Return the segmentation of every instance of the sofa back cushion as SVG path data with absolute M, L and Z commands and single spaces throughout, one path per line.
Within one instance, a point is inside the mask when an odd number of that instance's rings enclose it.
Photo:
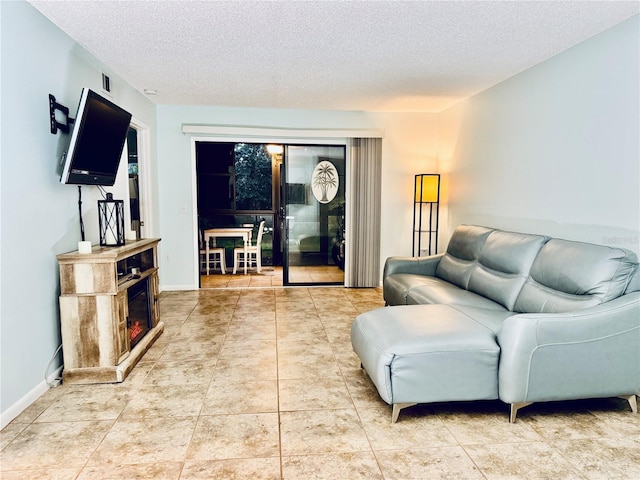
M 636 254 L 624 249 L 556 239 L 551 239 L 543 247 L 534 261 L 529 278 L 524 285 L 516 301 L 514 310 L 519 312 L 536 313 L 555 313 L 591 307 L 618 297 L 624 293 L 632 279 L 638 266 Z
M 544 236 L 510 232 L 496 230 L 489 235 L 482 249 L 478 258 L 477 266 L 471 273 L 468 286 L 468 290 L 479 294 L 500 304 L 509 310 L 513 310 L 517 297 L 526 281 L 536 257 L 549 238 Z
M 476 267 L 480 253 L 488 237 L 495 230 L 493 229 L 480 226 L 464 225 L 460 225 L 455 230 L 448 245 L 446 253 L 440 261 L 436 270 L 436 276 L 451 283 L 456 285 L 461 288 L 468 289 L 469 280 L 473 271 Z
M 625 291 L 625 294 L 631 293 L 633 292 L 640 291 L 640 266 L 636 268 L 634 273 Z

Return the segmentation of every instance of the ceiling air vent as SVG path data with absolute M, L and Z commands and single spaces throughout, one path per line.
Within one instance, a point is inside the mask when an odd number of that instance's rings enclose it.
M 104 91 L 110 93 L 111 91 L 111 84 L 110 77 L 104 73 L 102 73 L 102 87 Z

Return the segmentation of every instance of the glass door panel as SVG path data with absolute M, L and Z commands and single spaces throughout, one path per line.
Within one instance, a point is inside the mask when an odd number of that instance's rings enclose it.
M 224 280 L 205 277 L 222 275 L 222 268 L 207 269 L 204 256 L 205 244 L 204 231 L 213 228 L 244 227 L 252 227 L 252 243 L 256 242 L 260 221 L 265 220 L 261 248 L 261 266 L 275 266 L 280 259 L 280 250 L 272 246 L 278 242 L 278 231 L 273 227 L 277 212 L 275 206 L 278 188 L 276 169 L 277 159 L 268 150 L 267 145 L 262 144 L 200 141 L 196 145 L 197 202 L 198 214 L 198 237 L 201 251 L 199 263 L 201 285 L 220 285 Z M 234 261 L 234 248 L 245 245 L 242 237 L 221 237 L 215 239 L 215 246 L 224 248 L 226 270 L 231 271 Z M 209 243 L 210 247 L 214 246 L 214 240 L 210 239 Z
M 282 225 L 283 230 L 284 256 L 283 283 L 290 285 L 344 284 L 344 225 L 345 203 L 345 146 L 307 145 L 289 145 L 285 147 L 284 168 L 284 178 L 280 195 L 284 197 Z

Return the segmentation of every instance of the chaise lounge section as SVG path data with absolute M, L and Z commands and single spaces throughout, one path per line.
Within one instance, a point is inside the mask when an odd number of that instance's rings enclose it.
M 396 422 L 401 408 L 420 403 L 499 399 L 511 405 L 510 421 L 514 422 L 519 409 L 534 402 L 619 396 L 627 399 L 633 411 L 637 412 L 636 395 L 640 394 L 640 277 L 636 255 L 628 250 L 470 225 L 461 225 L 455 230 L 445 254 L 420 258 L 392 257 L 386 260 L 382 292 L 387 306 L 359 315 L 352 325 L 351 337 L 353 348 L 383 400 L 393 406 L 392 421 Z

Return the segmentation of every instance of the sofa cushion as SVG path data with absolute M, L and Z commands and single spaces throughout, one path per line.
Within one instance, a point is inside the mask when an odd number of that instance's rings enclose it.
M 440 261 L 436 270 L 436 276 L 467 290 L 470 277 L 473 271 L 477 266 L 478 258 L 488 237 L 495 230 L 490 228 L 480 226 L 464 225 L 460 225 L 455 230 L 450 240 L 446 253 Z
M 624 249 L 557 239 L 551 239 L 543 247 L 534 261 L 529 278 L 523 287 L 515 303 L 514 310 L 519 312 L 536 313 L 555 313 L 591 307 L 608 301 L 618 297 L 624 293 L 634 274 L 637 267 L 637 259 L 634 253 Z
M 383 294 L 386 305 L 402 305 L 406 304 L 406 298 L 407 294 L 410 289 L 434 278 L 437 265 L 444 254 L 440 254 L 427 257 L 388 257 L 385 263 L 383 275 Z
M 468 289 L 492 300 L 502 305 L 508 310 L 512 310 L 518 295 L 528 277 L 532 265 L 539 251 L 548 240 L 545 236 L 516 233 L 496 230 L 489 235 L 480 253 L 477 266 L 471 273 Z
M 417 287 L 434 285 L 437 282 L 443 282 L 439 279 L 433 277 L 410 273 L 396 273 L 384 278 L 383 283 L 384 298 L 387 305 L 407 305 L 407 296 L 410 290 Z
M 406 297 L 406 305 L 427 304 L 449 304 L 457 306 L 464 305 L 484 308 L 494 310 L 505 310 L 504 306 L 481 295 L 458 287 L 441 279 L 436 278 L 432 278 L 420 285 L 416 285 L 407 292 Z
M 635 271 L 625 291 L 625 294 L 640 291 L 640 268 L 636 265 Z

